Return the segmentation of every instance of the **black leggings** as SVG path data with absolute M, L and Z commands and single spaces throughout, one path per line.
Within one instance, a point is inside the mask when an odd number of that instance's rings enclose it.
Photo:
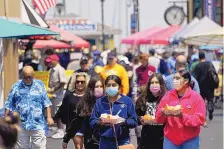
M 202 96 L 204 100 L 207 100 L 207 109 L 210 114 L 212 114 L 214 111 L 214 97 L 208 97 Z
M 87 143 L 86 141 L 84 144 L 85 149 L 99 149 L 99 143 L 96 143 L 95 141 L 91 141 Z

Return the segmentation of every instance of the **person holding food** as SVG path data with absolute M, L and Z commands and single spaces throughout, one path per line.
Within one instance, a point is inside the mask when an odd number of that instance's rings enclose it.
M 156 112 L 156 122 L 165 124 L 164 133 L 164 143 L 163 145 L 164 149 L 199 149 L 200 140 L 199 139 L 200 127 L 205 123 L 206 109 L 205 103 L 202 97 L 196 92 L 192 90 L 194 84 L 191 80 L 191 76 L 189 72 L 185 70 L 183 70 L 175 73 L 174 78 L 173 84 L 175 89 L 168 92 L 161 100 Z
M 99 128 L 100 136 L 100 138 L 99 149 L 115 149 L 119 146 L 130 144 L 130 140 L 129 131 L 130 128 L 135 128 L 137 125 L 137 118 L 136 116 L 134 104 L 132 99 L 119 93 L 119 91 L 121 87 L 121 80 L 118 76 L 114 75 L 111 75 L 106 78 L 105 82 L 106 90 L 106 96 L 103 97 L 97 100 L 90 118 L 90 126 L 94 129 L 95 129 Z
M 148 148 L 157 149 L 163 149 L 163 139 L 164 135 L 163 131 L 164 125 L 162 124 L 157 123 L 155 119 L 155 115 L 156 109 L 161 99 L 165 94 L 166 92 L 166 88 L 165 83 L 161 74 L 157 73 L 153 73 L 150 77 L 148 82 L 144 90 L 140 95 L 137 100 L 136 105 L 136 111 L 140 125 L 143 125 L 141 135 L 141 140 L 139 145 L 138 146 L 139 149 L 150 149 Z

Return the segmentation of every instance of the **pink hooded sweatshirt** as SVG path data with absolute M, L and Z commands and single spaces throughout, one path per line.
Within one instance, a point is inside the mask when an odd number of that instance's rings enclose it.
M 199 136 L 200 130 L 200 126 L 202 126 L 205 122 L 206 112 L 206 108 L 205 103 L 202 97 L 196 92 L 189 88 L 187 93 L 180 99 L 178 97 L 177 91 L 175 90 L 169 91 L 161 100 L 156 112 L 156 121 L 159 123 L 166 123 L 164 130 L 164 136 L 169 139 L 172 143 L 176 145 L 180 145 L 184 143 L 186 141 L 190 139 L 192 139 L 198 136 Z M 166 105 L 167 104 L 170 106 L 182 105 L 183 111 L 182 109 L 183 117 L 181 118 L 173 116 L 165 116 L 161 111 Z

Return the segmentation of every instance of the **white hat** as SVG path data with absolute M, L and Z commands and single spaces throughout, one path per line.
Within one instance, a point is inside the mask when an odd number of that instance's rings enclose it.
M 117 57 L 119 61 L 123 61 L 127 64 L 129 65 L 130 63 L 127 57 L 123 56 L 124 55 L 120 55 Z

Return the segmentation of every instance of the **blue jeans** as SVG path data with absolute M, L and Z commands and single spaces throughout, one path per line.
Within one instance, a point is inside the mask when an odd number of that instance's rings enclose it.
M 199 137 L 199 136 L 192 139 L 188 140 L 181 145 L 178 146 L 173 144 L 172 142 L 165 137 L 164 136 L 164 140 L 163 149 L 199 149 L 200 141 Z
M 115 141 L 107 140 L 106 140 L 102 138 L 100 140 L 99 149 L 117 149 L 117 146 Z M 130 144 L 130 138 L 129 138 L 122 140 L 118 140 L 118 144 L 119 146 L 123 145 Z

